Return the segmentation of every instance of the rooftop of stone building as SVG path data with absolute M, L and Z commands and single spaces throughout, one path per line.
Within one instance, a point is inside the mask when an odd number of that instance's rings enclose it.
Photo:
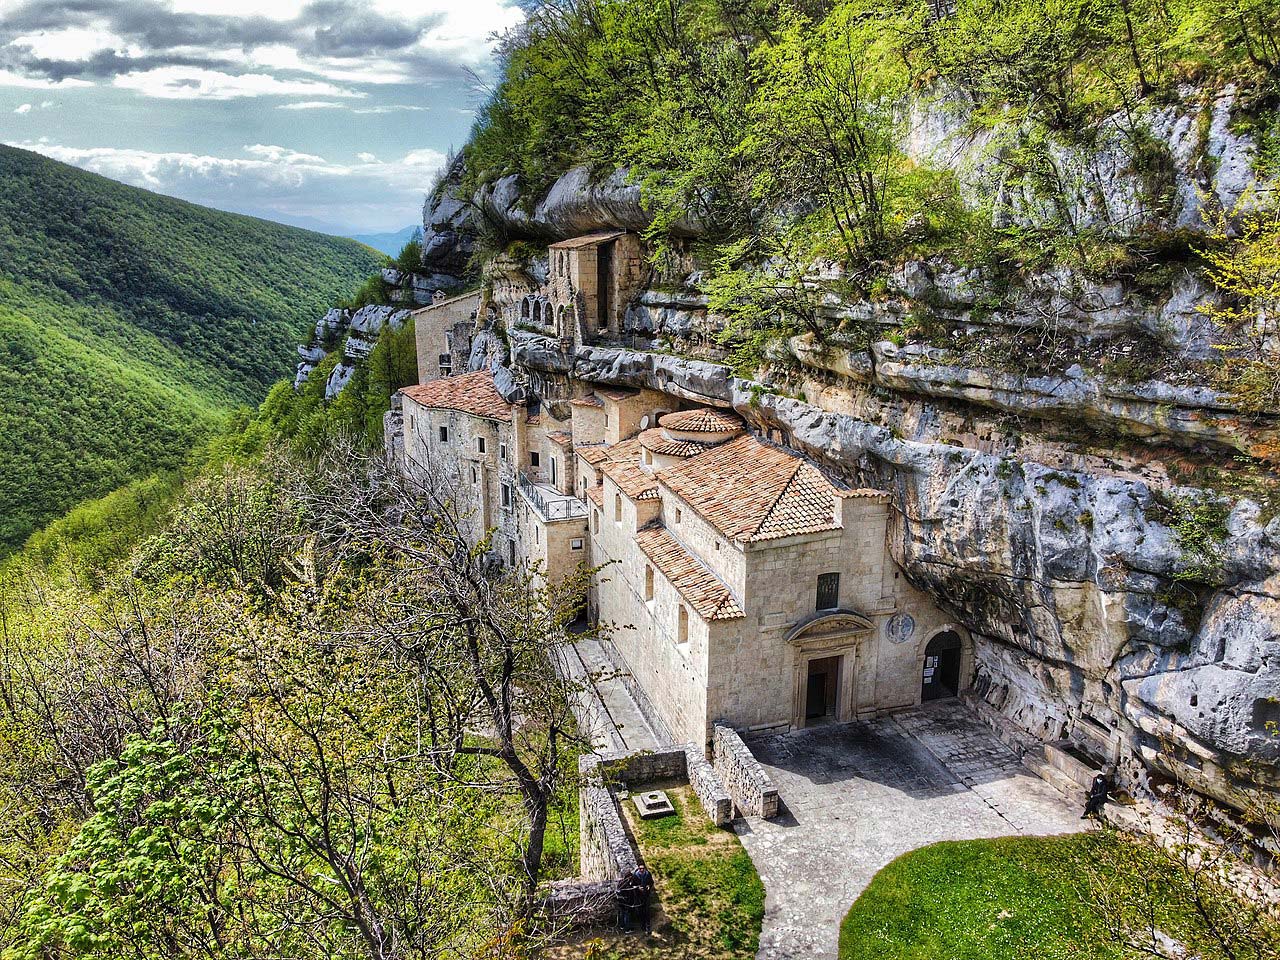
M 660 523 L 654 522 L 637 531 L 636 542 L 644 553 L 672 584 L 693 609 L 705 620 L 730 620 L 744 617 L 744 612 L 728 587 L 715 574 L 680 545 Z
M 424 384 L 407 387 L 401 391 L 403 395 L 428 408 L 453 410 L 492 420 L 508 421 L 512 419 L 513 406 L 506 402 L 495 388 L 493 374 L 488 371 L 478 371 L 451 377 L 446 377 Z
M 841 528 L 835 507 L 836 499 L 854 496 L 884 497 L 881 491 L 855 490 L 829 478 L 803 457 L 746 434 L 658 473 L 656 477 L 727 538 L 739 542 L 762 541 Z
M 549 245 L 548 249 L 557 250 L 575 249 L 593 246 L 613 240 L 624 235 L 625 231 L 616 231 L 605 231 L 588 234 L 560 241 Z
M 474 290 L 435 301 L 427 305 L 417 308 L 410 312 L 415 316 L 428 313 L 434 310 L 461 302 L 470 299 L 479 299 L 481 295 L 482 291 L 478 290 Z
M 685 458 L 696 456 L 707 451 L 711 447 L 706 443 L 690 440 L 674 439 L 667 435 L 662 428 L 652 428 L 639 434 L 640 443 L 643 448 L 657 454 Z
M 669 429 L 690 432 L 722 433 L 743 428 L 743 420 L 732 412 L 709 408 L 698 408 L 690 410 L 678 411 L 662 415 L 658 421 L 660 426 Z

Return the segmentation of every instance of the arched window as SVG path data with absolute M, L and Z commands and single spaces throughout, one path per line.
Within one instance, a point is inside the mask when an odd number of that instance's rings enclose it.
M 521 306 L 521 319 L 529 319 L 530 315 L 530 297 L 526 297 L 522 299 Z

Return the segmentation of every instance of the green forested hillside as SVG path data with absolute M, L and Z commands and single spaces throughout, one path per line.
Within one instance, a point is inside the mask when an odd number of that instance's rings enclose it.
M 176 464 L 192 442 L 230 408 L 262 397 L 270 384 L 289 371 L 293 347 L 319 312 L 354 289 L 385 258 L 361 244 L 238 215 L 227 214 L 129 187 L 25 151 L 0 146 L 0 553 L 20 542 L 32 529 L 85 497 L 98 496 L 134 477 Z

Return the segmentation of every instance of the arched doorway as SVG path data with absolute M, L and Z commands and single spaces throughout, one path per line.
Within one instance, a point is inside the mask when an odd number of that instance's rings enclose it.
M 954 631 L 948 630 L 938 634 L 931 639 L 926 647 L 922 665 L 921 686 L 921 702 L 955 696 L 959 692 L 962 645 L 961 637 Z

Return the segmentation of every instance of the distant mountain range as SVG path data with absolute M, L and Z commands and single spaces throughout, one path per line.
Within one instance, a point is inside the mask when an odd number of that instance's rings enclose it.
M 291 371 L 295 346 L 326 307 L 354 291 L 384 259 L 362 243 L 207 208 L 131 187 L 27 151 L 0 146 L 0 554 L 17 545 L 36 527 L 85 498 L 98 496 L 135 477 L 182 464 L 193 442 L 233 407 L 260 401 L 269 385 Z
M 395 232 L 355 235 L 350 238 L 391 256 L 397 255 L 404 246 L 413 236 L 415 232 L 420 232 L 421 226 L 412 225 Z

